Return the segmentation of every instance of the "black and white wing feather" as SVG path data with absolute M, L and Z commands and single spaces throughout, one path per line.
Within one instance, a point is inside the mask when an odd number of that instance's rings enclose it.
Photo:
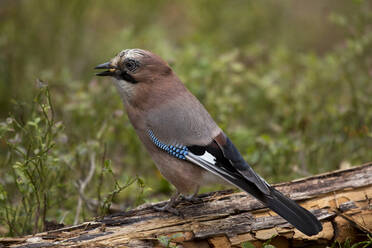
M 253 170 L 245 161 L 228 137 L 224 133 L 220 133 L 208 146 L 188 146 L 188 153 L 185 159 L 201 167 L 222 178 L 258 199 L 271 209 L 281 216 L 298 229 L 307 235 L 315 235 L 322 230 L 322 225 L 313 214 L 296 203 L 272 187 L 263 179 L 257 174 Z
M 314 215 L 272 187 L 263 179 L 257 174 L 253 170 L 245 161 L 228 137 L 222 132 L 209 144 L 205 146 L 196 145 L 188 146 L 178 144 L 170 145 L 165 144 L 156 137 L 152 131 L 149 131 L 149 135 L 155 145 L 171 155 L 180 159 L 186 160 L 207 170 L 255 197 L 271 209 L 281 216 L 298 229 L 307 235 L 315 235 L 322 230 L 322 225 Z

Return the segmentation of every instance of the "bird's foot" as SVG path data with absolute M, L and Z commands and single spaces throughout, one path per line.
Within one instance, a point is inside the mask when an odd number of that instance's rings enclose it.
M 184 196 L 186 195 L 181 195 L 181 200 L 186 201 L 190 203 L 195 204 L 202 203 L 203 201 L 202 199 L 197 196 L 198 195 L 192 194 L 194 195 L 190 195 Z
M 193 204 L 202 203 L 203 201 L 202 199 L 197 196 L 197 194 L 199 190 L 199 185 L 197 188 L 196 186 L 194 193 L 189 195 L 185 195 L 181 194 L 180 198 L 182 199 L 180 200 L 183 200 Z
M 180 211 L 176 209 L 176 207 L 180 202 L 179 197 L 180 199 L 180 194 L 177 190 L 171 197 L 169 202 L 165 205 L 163 207 L 153 206 L 153 208 L 157 211 L 162 212 L 166 212 L 171 213 L 177 216 L 183 217 L 183 215 Z
M 155 206 L 152 207 L 157 211 L 162 212 L 167 212 L 177 216 L 183 217 L 183 214 L 173 206 L 172 207 L 169 203 L 164 206 L 161 207 Z

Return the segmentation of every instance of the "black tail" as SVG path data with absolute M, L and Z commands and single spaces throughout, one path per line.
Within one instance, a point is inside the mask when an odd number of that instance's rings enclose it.
M 285 219 L 291 224 L 306 235 L 310 236 L 318 234 L 322 229 L 322 225 L 312 213 L 305 209 L 300 206 L 292 200 L 285 196 L 274 188 L 270 186 L 270 194 L 266 195 L 259 190 L 252 184 L 248 182 L 245 186 L 240 183 L 239 187 L 241 187 L 245 191 L 261 201 L 269 208 Z
M 274 188 L 270 186 L 257 174 L 253 170 L 244 160 L 228 138 L 225 145 L 213 146 L 213 143 L 204 147 L 198 146 L 197 148 L 203 151 L 198 156 L 194 148 L 195 147 L 189 147 L 190 151 L 186 157 L 188 161 L 198 165 L 207 170 L 217 175 L 250 194 L 262 202 L 268 207 L 274 211 L 303 233 L 309 236 L 315 235 L 322 230 L 322 225 L 313 214 L 300 206 L 292 200 L 285 196 Z M 201 156 L 206 152 L 204 151 L 208 151 L 210 155 L 214 156 L 212 160 Z

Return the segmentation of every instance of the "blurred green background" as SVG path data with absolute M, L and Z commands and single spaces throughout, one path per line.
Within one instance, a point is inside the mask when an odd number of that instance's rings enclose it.
M 331 0 L 233 1 L 202 0 L 184 1 L 160 1 L 26 0 L 1 0 L 0 5 L 0 227 L 0 235 L 19 235 L 39 231 L 50 225 L 76 223 L 109 212 L 110 207 L 130 208 L 141 203 L 167 199 L 173 189 L 160 175 L 134 133 L 110 79 L 95 77 L 93 67 L 106 61 L 124 48 L 141 48 L 153 51 L 167 60 L 189 89 L 195 94 L 256 170 L 271 183 L 284 181 L 372 161 L 372 1 Z M 205 191 L 223 189 L 217 186 L 202 189 Z

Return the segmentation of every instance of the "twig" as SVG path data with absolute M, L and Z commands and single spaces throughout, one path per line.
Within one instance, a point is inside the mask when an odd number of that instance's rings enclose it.
M 78 223 L 81 210 L 84 199 L 83 200 L 84 192 L 86 187 L 93 177 L 95 170 L 96 166 L 95 159 L 95 153 L 93 152 L 90 157 L 90 169 L 88 174 L 84 181 L 81 182 L 80 181 L 78 186 L 80 187 L 78 189 L 79 193 L 79 197 L 76 212 L 74 221 L 74 225 L 76 225 Z
M 102 167 L 99 176 L 97 190 L 97 194 L 98 202 L 101 202 L 101 192 L 103 183 L 103 179 L 105 163 L 106 159 L 107 147 L 106 143 L 104 143 L 104 149 L 101 162 Z

